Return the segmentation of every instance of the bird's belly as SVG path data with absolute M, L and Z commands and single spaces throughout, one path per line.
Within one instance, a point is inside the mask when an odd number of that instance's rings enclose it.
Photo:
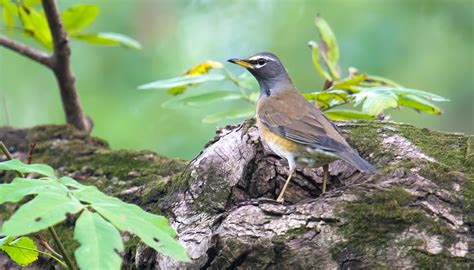
M 324 165 L 326 165 L 334 161 L 339 159 L 338 157 L 333 154 L 317 149 L 307 147 L 306 151 L 301 153 L 299 153 L 301 154 L 296 156 L 296 163 L 299 165 L 311 167 L 320 167 Z
M 303 166 L 314 167 L 319 167 L 330 163 L 338 159 L 335 155 L 297 143 L 291 140 L 287 139 L 272 132 L 263 125 L 258 125 L 260 134 L 267 145 L 274 153 L 281 157 L 286 159 L 290 162 L 294 162 L 299 165 Z

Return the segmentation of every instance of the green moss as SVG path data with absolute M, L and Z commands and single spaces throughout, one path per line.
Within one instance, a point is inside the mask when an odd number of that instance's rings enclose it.
M 366 157 L 370 155 L 370 160 L 374 160 L 381 164 L 385 164 L 393 158 L 393 155 L 388 154 L 384 151 L 382 143 L 378 134 L 378 130 L 381 128 L 381 124 L 377 122 L 369 121 L 357 121 L 348 126 L 342 128 L 342 131 L 348 135 L 348 140 L 349 144 L 358 150 L 362 157 Z
M 348 250 L 361 256 L 365 255 L 368 250 L 373 249 L 379 249 L 388 245 L 394 238 L 398 234 L 405 230 L 410 226 L 418 223 L 424 219 L 423 213 L 418 209 L 410 208 L 409 205 L 414 199 L 412 195 L 400 187 L 395 187 L 390 189 L 376 192 L 369 197 L 362 196 L 362 199 L 356 202 L 350 202 L 344 203 L 339 211 L 340 216 L 348 219 L 346 223 L 339 228 L 346 241 L 338 244 L 330 251 L 336 260 L 343 252 Z
M 283 244 L 290 240 L 291 240 L 313 229 L 309 228 L 305 227 L 307 226 L 301 226 L 303 227 L 294 228 L 289 230 L 284 234 L 275 236 L 271 239 L 272 243 L 277 244 Z
M 463 269 L 467 270 L 470 269 L 470 264 L 466 258 L 454 257 L 450 256 L 443 252 L 435 255 L 427 253 L 423 251 L 419 250 L 412 250 L 408 253 L 414 261 L 418 269 Z

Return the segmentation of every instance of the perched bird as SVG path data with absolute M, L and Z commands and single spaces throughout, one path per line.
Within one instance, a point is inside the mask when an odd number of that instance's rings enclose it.
M 377 172 L 375 168 L 365 160 L 348 144 L 335 125 L 317 108 L 308 102 L 296 89 L 282 64 L 274 54 L 265 52 L 256 54 L 245 59 L 229 59 L 228 61 L 246 68 L 258 81 L 260 88 L 260 96 L 258 100 L 256 117 L 258 129 L 263 140 L 274 153 L 288 161 L 290 173 L 277 199 L 278 202 L 283 202 L 285 191 L 295 171 L 297 165 L 316 167 L 322 166 L 324 171 L 322 191 L 326 192 L 326 183 L 329 175 L 328 164 L 339 159 L 344 160 L 363 172 Z

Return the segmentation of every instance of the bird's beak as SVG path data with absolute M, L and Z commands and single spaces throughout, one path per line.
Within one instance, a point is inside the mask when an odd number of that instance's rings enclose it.
M 238 59 L 234 58 L 233 59 L 229 59 L 228 62 L 233 63 L 239 65 L 243 67 L 252 69 L 253 67 L 253 65 L 246 60 L 242 59 Z

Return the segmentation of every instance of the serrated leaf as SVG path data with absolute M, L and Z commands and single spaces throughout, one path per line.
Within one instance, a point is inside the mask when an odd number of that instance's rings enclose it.
M 52 38 L 48 23 L 44 13 L 36 10 L 23 5 L 18 7 L 18 14 L 23 26 L 26 35 L 33 37 L 37 41 L 43 46 L 48 49 L 52 49 Z
M 326 90 L 328 91 L 323 91 L 303 94 L 304 97 L 309 100 L 317 101 L 319 106 L 322 108 L 328 108 L 337 104 L 341 103 L 346 102 L 347 96 L 347 92 L 342 90 Z
M 33 240 L 27 237 L 21 237 L 15 240 L 11 237 L 6 237 L 7 241 L 2 245 L 0 243 L 0 250 L 4 250 L 13 261 L 21 266 L 26 266 L 37 260 L 39 254 Z
M 416 96 L 418 96 L 432 101 L 445 102 L 450 100 L 438 95 L 428 92 L 420 90 L 405 88 L 384 88 L 394 92 L 395 92 L 400 95 L 406 95 L 410 94 Z
M 380 76 L 370 75 L 368 75 L 366 79 L 366 82 L 371 83 L 375 83 L 376 86 L 388 86 L 396 88 L 402 88 L 402 86 L 394 81 Z
M 24 198 L 25 196 L 35 194 L 41 193 L 46 191 L 52 193 L 57 193 L 61 195 L 66 195 L 68 190 L 63 185 L 59 184 L 56 180 L 48 179 L 41 180 L 37 179 L 15 178 L 11 183 L 7 184 L 0 184 L 0 204 L 7 202 L 17 202 Z
M 78 199 L 85 202 L 90 203 L 91 207 L 115 226 L 122 231 L 127 231 L 138 236 L 144 243 L 163 254 L 171 257 L 179 261 L 190 261 L 184 248 L 178 241 L 174 239 L 175 233 L 164 217 L 150 214 L 144 211 L 136 205 L 128 204 L 123 202 L 119 199 L 107 196 L 99 191 L 93 186 L 83 190 L 73 191 Z
M 0 162 L 0 170 L 12 170 L 17 171 L 23 173 L 35 173 L 56 179 L 56 176 L 53 168 L 47 165 L 43 164 L 26 164 L 17 159 L 12 159 L 14 160 L 11 160 Z
M 99 8 L 94 5 L 77 5 L 63 11 L 61 15 L 64 27 L 68 32 L 74 32 L 83 29 L 89 25 L 95 20 L 99 13 Z
M 199 75 L 188 75 L 172 78 L 172 79 L 156 81 L 139 86 L 138 89 L 142 90 L 147 89 L 167 89 L 175 87 L 183 86 L 187 86 L 193 84 L 198 84 L 210 81 L 215 81 L 224 80 L 225 76 L 221 74 L 203 74 Z
M 333 109 L 325 111 L 324 112 L 328 118 L 329 117 L 332 120 L 336 121 L 341 120 L 354 120 L 358 119 L 369 120 L 373 120 L 377 119 L 373 116 L 358 111 L 352 110 L 341 109 L 337 110 L 336 109 Z
M 214 92 L 206 93 L 202 94 L 180 98 L 174 98 L 170 99 L 162 104 L 162 107 L 167 108 L 175 108 L 185 106 L 201 106 L 212 102 L 221 101 L 225 101 L 242 99 L 242 95 L 234 92 L 226 91 L 218 91 Z
M 312 55 L 312 61 L 314 66 L 316 70 L 324 80 L 330 81 L 332 80 L 330 75 L 324 70 L 320 63 L 320 52 L 318 44 L 314 41 L 310 41 L 308 44 L 311 49 Z
M 337 68 L 339 59 L 339 52 L 337 43 L 336 38 L 332 30 L 329 25 L 324 19 L 319 16 L 315 17 L 315 24 L 319 32 L 322 41 L 321 43 L 322 47 L 320 49 L 322 57 L 326 64 L 333 79 L 334 80 L 338 80 L 339 76 Z
M 106 269 L 120 269 L 122 260 L 118 253 L 123 251 L 124 248 L 122 239 L 119 233 L 115 227 L 104 219 L 97 213 L 92 213 L 85 208 L 76 222 L 74 233 L 74 239 L 80 243 L 80 247 L 75 250 L 76 261 L 81 269 L 99 270 Z
M 398 102 L 400 106 L 404 106 L 407 107 L 412 108 L 418 111 L 423 111 L 432 114 L 438 114 L 438 115 L 442 113 L 441 109 L 427 100 L 421 97 L 409 94 L 407 95 L 400 95 L 398 98 Z
M 359 85 L 362 82 L 367 78 L 367 74 L 363 73 L 362 74 L 358 74 L 352 77 L 351 77 L 341 80 L 333 82 L 331 89 L 338 89 L 351 90 L 351 87 Z
M 44 190 L 33 199 L 19 208 L 2 226 L 2 233 L 11 236 L 25 235 L 45 229 L 65 220 L 67 213 L 73 214 L 78 212 L 83 209 L 83 206 L 76 200 L 66 195 L 55 192 L 48 192 Z
M 140 43 L 132 38 L 121 34 L 108 32 L 108 33 L 103 32 L 101 33 L 70 33 L 70 38 L 93 44 L 108 46 L 119 46 L 127 48 L 136 49 L 141 49 Z
M 354 106 L 358 106 L 358 105 L 362 104 L 362 112 L 370 115 L 375 116 L 382 113 L 385 109 L 392 108 L 397 108 L 398 104 L 398 99 L 397 95 L 390 91 L 386 91 L 385 89 L 371 88 L 373 89 L 368 89 L 360 92 L 353 95 L 355 99 L 354 100 L 355 102 Z
M 214 123 L 221 121 L 225 119 L 227 120 L 232 119 L 241 119 L 251 117 L 255 115 L 255 110 L 253 109 L 235 109 L 237 110 L 232 110 L 221 112 L 215 114 L 209 115 L 202 119 L 202 122 L 205 123 L 209 124 Z

